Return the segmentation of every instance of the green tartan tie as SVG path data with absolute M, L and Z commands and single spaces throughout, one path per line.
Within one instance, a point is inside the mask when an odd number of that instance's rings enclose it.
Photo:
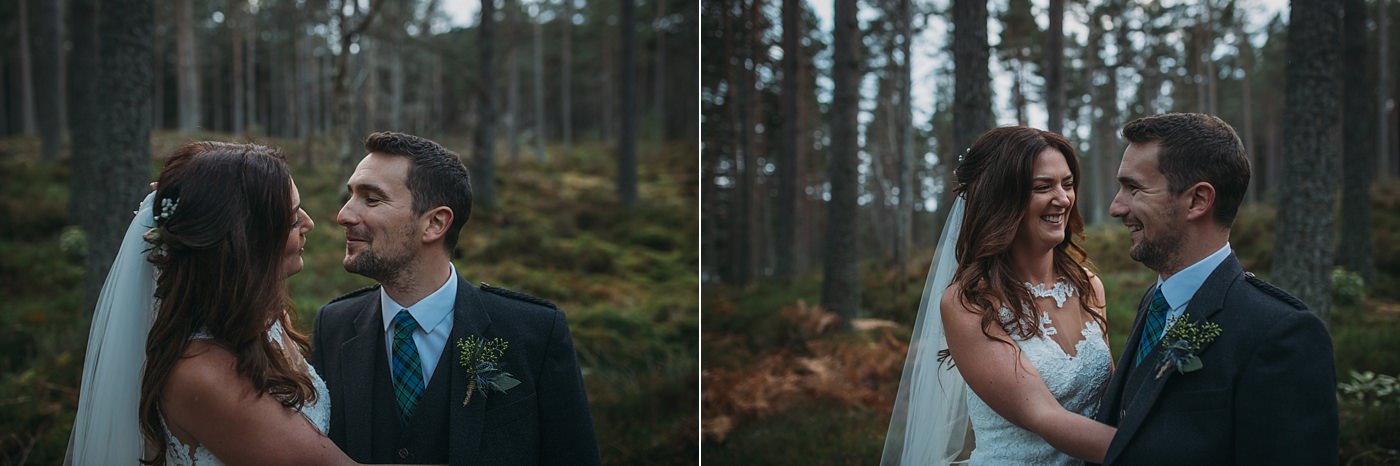
M 401 415 L 401 420 L 406 423 L 411 416 L 424 388 L 422 365 L 416 344 L 412 337 L 414 332 L 420 326 L 405 308 L 395 316 L 392 322 L 394 329 L 393 344 L 392 371 L 395 396 Z
M 1148 305 L 1146 320 L 1136 353 L 1135 365 L 1139 364 L 1161 339 L 1166 322 L 1168 312 L 1170 308 L 1159 286 L 1154 292 L 1152 302 Z

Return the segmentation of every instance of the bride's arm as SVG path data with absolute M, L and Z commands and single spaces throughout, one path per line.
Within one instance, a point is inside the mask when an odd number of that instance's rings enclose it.
M 235 368 L 236 358 L 231 352 L 205 341 L 193 341 L 186 357 L 180 361 L 172 371 L 161 398 L 162 410 L 169 426 L 185 443 L 202 445 L 227 465 L 356 465 L 328 438 L 315 429 L 301 414 L 284 406 L 268 394 L 259 395 L 249 380 L 238 375 Z
M 983 401 L 1005 419 L 1040 436 L 1055 448 L 1072 456 L 1094 462 L 1102 462 L 1115 432 L 1114 428 L 1065 409 L 1055 399 L 1034 367 L 1017 349 L 1012 340 L 1000 326 L 994 325 L 988 331 L 996 340 L 990 339 L 982 332 L 981 315 L 969 311 L 961 302 L 960 292 L 953 286 L 944 295 L 941 302 L 941 312 L 950 353 L 970 389 Z

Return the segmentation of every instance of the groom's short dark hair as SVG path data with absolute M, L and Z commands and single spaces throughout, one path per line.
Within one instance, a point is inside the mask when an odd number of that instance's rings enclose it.
M 1123 137 L 1131 143 L 1159 142 L 1158 167 L 1168 180 L 1168 188 L 1172 194 L 1179 195 L 1192 185 L 1202 181 L 1210 183 L 1216 190 L 1214 217 L 1221 227 L 1228 228 L 1233 222 L 1248 186 L 1251 170 L 1244 146 L 1233 128 L 1218 117 L 1195 113 L 1170 113 L 1139 118 L 1128 123 L 1122 130 Z
M 444 246 L 450 254 L 454 251 L 461 229 L 470 217 L 472 206 L 472 192 L 469 173 L 457 154 L 430 140 L 409 134 L 385 131 L 372 133 L 366 138 L 364 145 L 367 151 L 406 157 L 411 161 L 405 185 L 413 197 L 412 210 L 415 215 L 420 215 L 439 206 L 449 206 L 455 217 L 444 237 Z

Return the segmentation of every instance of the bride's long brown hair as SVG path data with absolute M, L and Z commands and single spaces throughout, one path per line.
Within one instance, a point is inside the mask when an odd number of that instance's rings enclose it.
M 199 141 L 179 148 L 167 160 L 158 181 L 153 214 L 159 216 L 167 200 L 175 207 L 167 218 L 157 218 L 158 248 L 148 256 L 158 271 L 156 283 L 156 316 L 148 337 L 139 408 L 141 431 L 156 456 L 141 461 L 148 464 L 164 465 L 167 447 L 162 426 L 160 400 L 166 384 L 173 369 L 184 356 L 192 335 L 202 330 L 212 337 L 211 341 L 235 355 L 237 374 L 249 380 L 259 396 L 267 392 L 285 406 L 297 408 L 316 398 L 309 375 L 291 362 L 265 335 L 273 321 L 279 320 L 299 350 L 308 351 L 308 339 L 294 331 L 287 316 L 291 307 L 281 266 L 285 244 L 293 226 L 295 213 L 290 194 L 292 183 L 285 157 L 280 150 L 259 145 Z
M 956 170 L 956 195 L 964 197 L 966 205 L 956 249 L 958 264 L 954 279 L 961 292 L 962 301 L 972 312 L 981 314 L 982 333 L 995 340 L 989 331 L 992 325 L 1001 325 L 997 311 L 1004 306 L 1011 311 L 1017 324 L 1012 326 L 1023 339 L 1041 335 L 1039 314 L 1032 311 L 1035 307 L 1034 298 L 1013 272 L 1010 252 L 1020 223 L 1026 214 L 1030 197 L 1034 163 L 1037 156 L 1050 147 L 1063 154 L 1077 186 L 1082 179 L 1077 155 L 1071 144 L 1058 134 L 1022 126 L 999 128 L 986 132 L 975 141 Z M 1053 266 L 1056 275 L 1064 278 L 1080 292 L 1080 308 L 1106 329 L 1106 322 L 1100 310 L 1103 306 L 1094 295 L 1087 268 L 1092 266 L 1082 246 L 1084 223 L 1076 202 L 1068 210 L 1065 239 L 1053 248 Z

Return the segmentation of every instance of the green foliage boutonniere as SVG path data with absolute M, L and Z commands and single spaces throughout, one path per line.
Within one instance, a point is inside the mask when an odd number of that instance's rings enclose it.
M 504 370 L 500 359 L 508 347 L 508 342 L 500 338 L 488 340 L 478 336 L 457 339 L 456 345 L 459 349 L 459 364 L 467 371 L 468 387 L 463 403 L 465 407 L 470 401 L 474 392 L 479 391 L 486 397 L 491 390 L 502 393 L 522 383 Z
M 1194 323 L 1186 320 L 1184 316 L 1173 321 L 1166 332 L 1160 343 L 1165 351 L 1166 358 L 1156 375 L 1156 379 L 1160 379 L 1171 368 L 1175 367 L 1179 373 L 1188 373 L 1201 369 L 1203 364 L 1197 354 L 1204 346 L 1212 342 L 1221 332 L 1220 326 L 1213 322 Z

